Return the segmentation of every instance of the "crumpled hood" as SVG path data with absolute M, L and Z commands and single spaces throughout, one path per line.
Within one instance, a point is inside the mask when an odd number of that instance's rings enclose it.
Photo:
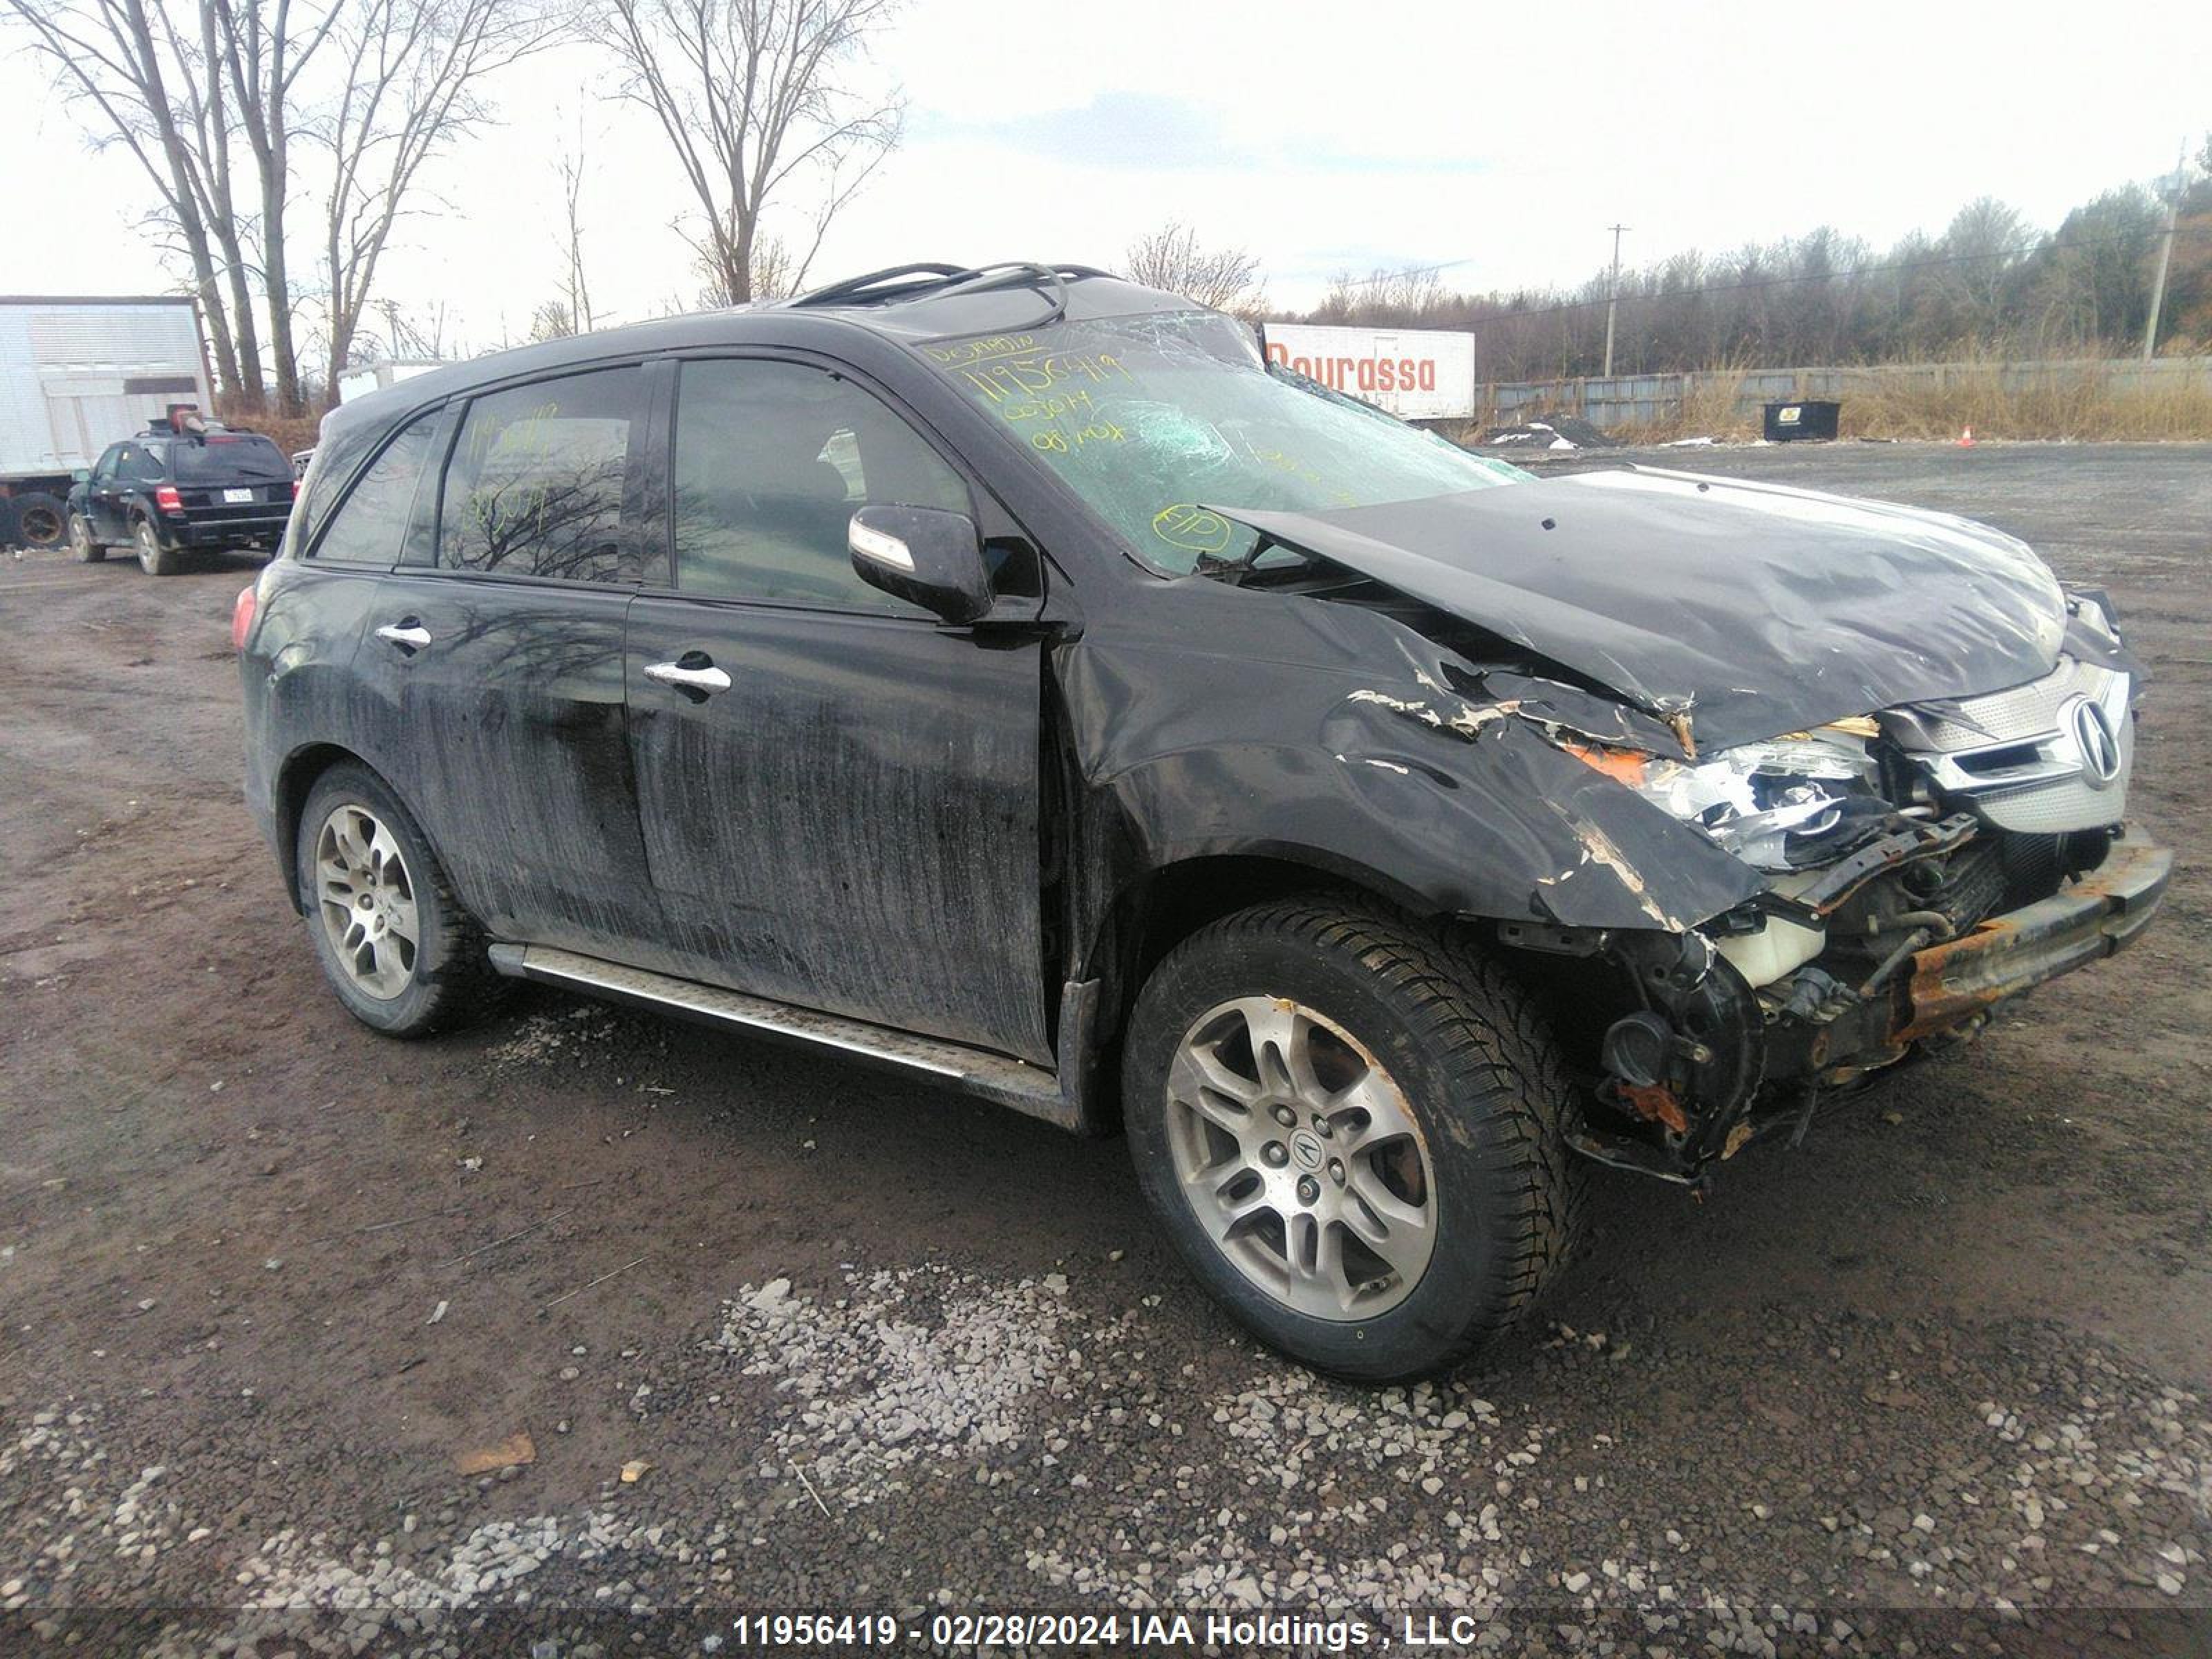
M 2063 595 L 2046 566 L 2016 538 L 1956 517 L 1766 484 L 1639 469 L 1599 471 L 1393 504 L 1304 514 L 1214 508 L 1276 541 L 1352 568 L 1584 675 L 1662 716 L 1689 715 L 1697 747 L 1711 750 L 1911 702 L 1975 695 L 2024 683 L 2053 669 L 2067 620 Z

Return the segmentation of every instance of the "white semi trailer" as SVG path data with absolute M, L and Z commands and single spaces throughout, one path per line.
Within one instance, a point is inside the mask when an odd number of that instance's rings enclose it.
M 196 311 L 191 299 L 179 296 L 0 296 L 0 545 L 55 546 L 65 538 L 65 501 L 76 472 L 90 467 L 108 445 L 161 420 L 173 404 L 189 404 L 210 411 L 213 404 Z

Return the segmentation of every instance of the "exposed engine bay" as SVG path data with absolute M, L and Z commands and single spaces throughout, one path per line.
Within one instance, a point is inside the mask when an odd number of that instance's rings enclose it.
M 2130 674 L 2063 654 L 2052 672 L 2007 691 L 1856 716 L 1695 760 L 1670 760 L 1565 739 L 1572 751 L 1768 875 L 1765 894 L 1667 946 L 1613 941 L 1630 963 L 1638 1006 L 1613 1021 L 1599 1042 L 1596 1099 L 1582 1149 L 1605 1160 L 1686 1180 L 1769 1128 L 1802 1133 L 1821 1097 L 1914 1055 L 1971 1039 L 1988 1021 L 1990 1006 L 2133 935 L 2105 925 L 2097 894 L 2069 905 L 2069 885 L 2116 865 L 2134 745 Z M 2083 936 L 2062 941 L 2063 966 L 2028 961 L 1949 994 L 1920 983 L 1955 957 L 1996 956 L 2039 906 L 2069 913 L 2051 921 Z M 2171 861 L 2161 853 L 2132 860 L 2130 904 L 2148 916 Z M 2075 601 L 2104 622 L 2099 600 Z
M 1577 1149 L 1600 1160 L 1694 1183 L 1755 1136 L 1780 1128 L 1802 1137 L 1821 1099 L 1901 1061 L 1974 1036 L 1994 1004 L 2126 944 L 2163 896 L 2171 854 L 2128 836 L 2124 823 L 2141 676 L 2101 592 L 2063 593 L 2029 550 L 1986 526 L 1784 491 L 1729 489 L 1742 536 L 1707 568 L 1620 559 L 1616 525 L 1642 538 L 1723 493 L 1721 480 L 1597 472 L 1516 490 L 1308 515 L 1234 514 L 1261 538 L 1248 555 L 1204 572 L 1234 584 L 1380 611 L 1446 652 L 1425 702 L 1358 693 L 1480 745 L 1486 726 L 1510 715 L 1757 875 L 1748 899 L 1686 924 L 1616 928 L 1499 921 L 1494 935 L 1549 996 L 1556 1028 L 1592 1084 Z M 1585 834 L 1648 910 L 1659 908 L 1678 859 Z M 1778 550 L 1801 534 L 1839 556 L 1831 577 Z M 1559 889 L 1540 877 L 1532 907 L 1544 917 Z M 1536 516 L 1503 511 L 1545 490 Z M 1810 716 L 1802 728 L 1775 732 L 1768 721 Z M 1584 561 L 1568 532 L 1592 533 Z

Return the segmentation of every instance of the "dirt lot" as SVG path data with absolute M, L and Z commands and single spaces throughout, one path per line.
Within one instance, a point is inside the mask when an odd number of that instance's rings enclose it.
M 2184 859 L 2166 915 L 2139 949 L 2008 1012 L 1985 1042 L 1822 1117 L 1801 1151 L 1755 1147 L 1703 1204 L 1659 1184 L 1602 1173 L 1592 1245 L 1546 1317 L 1447 1387 L 1369 1393 L 1318 1382 L 1244 1341 L 1180 1273 L 1147 1224 L 1118 1143 L 1073 1144 L 1039 1124 L 866 1070 L 542 994 L 489 1029 L 414 1047 L 378 1040 L 339 1012 L 239 799 L 237 692 L 225 623 L 249 562 L 155 582 L 127 562 L 0 561 L 0 1644 L 185 1652 L 319 1648 L 700 1650 L 731 1607 L 941 1610 L 1170 1606 L 1472 1612 L 1458 1645 L 1522 1651 L 2207 1651 L 2212 1638 L 2212 953 L 2205 732 L 2212 727 L 2212 447 L 1843 447 L 1707 451 L 1673 463 L 1912 501 L 1987 519 L 2031 540 L 2068 579 L 2106 583 L 2154 674 L 2135 809 Z

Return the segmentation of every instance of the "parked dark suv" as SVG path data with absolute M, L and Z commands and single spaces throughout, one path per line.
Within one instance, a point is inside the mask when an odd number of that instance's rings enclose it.
M 1640 467 L 1538 481 L 1269 367 L 1249 326 L 1081 267 L 903 267 L 779 305 L 679 319 L 506 353 L 412 380 L 332 413 L 283 554 L 239 599 L 250 793 L 336 994 L 371 1027 L 411 1036 L 477 1013 L 509 975 L 812 1044 L 955 1085 L 1078 1132 L 1121 1127 L 1158 1221 L 1207 1287 L 1265 1340 L 1331 1372 L 1385 1379 L 1445 1366 L 1525 1309 L 1570 1249 L 1586 1159 L 1697 1185 L 1753 1136 L 1793 1132 L 1862 1079 L 1976 1033 L 1996 1003 L 2130 940 L 2160 900 L 2171 860 L 2123 824 L 2139 675 L 2102 596 L 2066 592 L 2020 542 L 1953 517 Z
M 149 574 L 175 574 L 189 553 L 275 548 L 284 532 L 295 493 L 295 471 L 283 453 L 267 436 L 193 423 L 191 427 L 156 427 L 107 447 L 88 476 L 82 474 L 68 498 L 68 533 L 72 549 L 83 562 L 102 562 L 112 545 L 130 544 Z

